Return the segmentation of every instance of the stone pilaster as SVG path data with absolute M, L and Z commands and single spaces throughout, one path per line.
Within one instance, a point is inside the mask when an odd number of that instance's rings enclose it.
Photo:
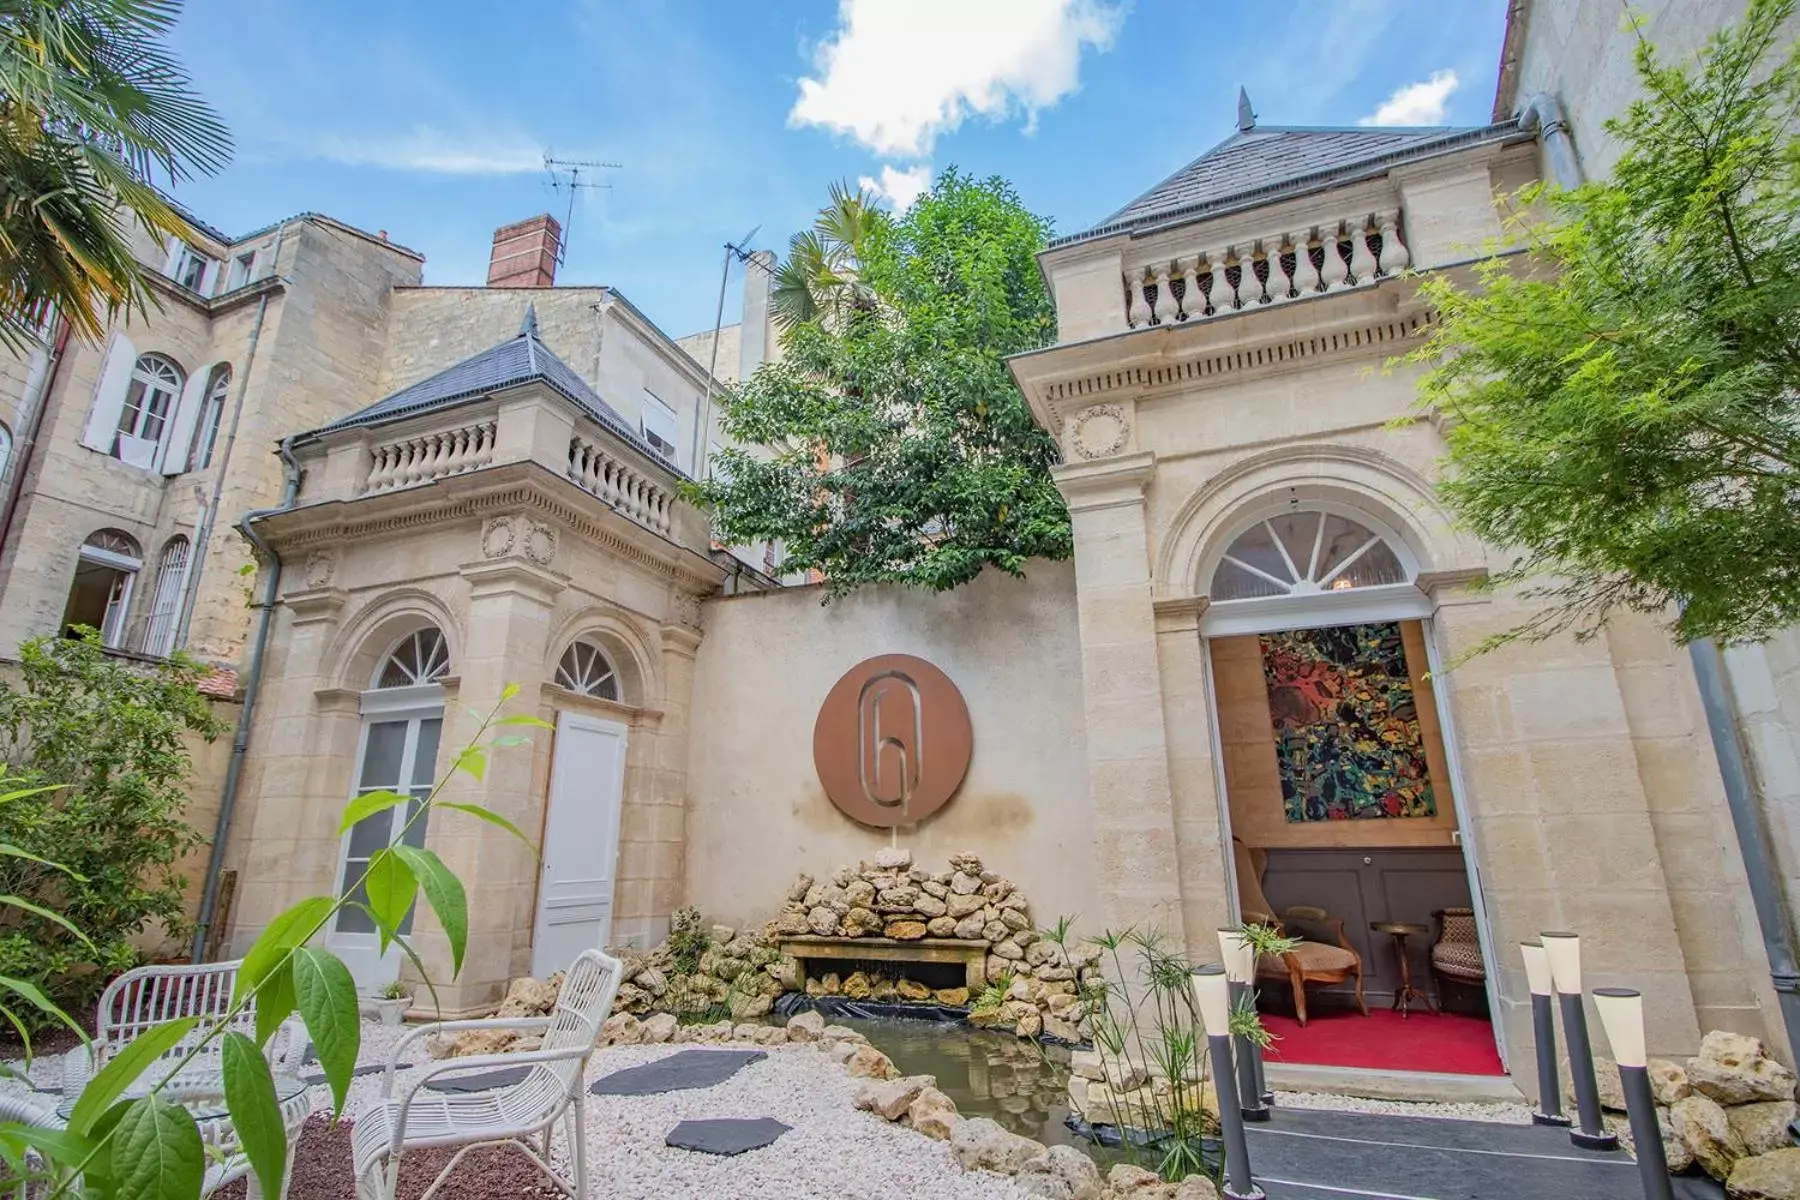
M 1197 931 L 1185 930 L 1150 574 L 1144 491 L 1154 472 L 1154 455 L 1142 451 L 1057 468 L 1054 476 L 1070 510 L 1074 538 L 1090 792 L 1096 838 L 1095 857 L 1102 925 L 1113 929 L 1158 927 L 1200 949 Z
M 1208 932 L 1231 922 L 1229 851 L 1222 843 L 1221 794 L 1218 786 L 1217 755 L 1208 709 L 1206 651 L 1199 632 L 1200 618 L 1208 604 L 1204 596 L 1157 600 L 1154 606 L 1163 713 L 1184 927 L 1190 936 L 1190 952 L 1210 959 Z

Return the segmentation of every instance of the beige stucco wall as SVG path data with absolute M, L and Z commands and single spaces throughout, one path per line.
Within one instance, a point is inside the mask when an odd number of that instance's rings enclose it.
M 697 655 L 688 780 L 687 899 L 709 917 L 734 923 L 761 923 L 776 915 L 786 885 L 799 871 L 821 876 L 890 844 L 891 834 L 852 823 L 823 795 L 813 763 L 811 735 L 820 704 L 837 679 L 860 660 L 886 652 L 912 654 L 933 662 L 955 682 L 969 706 L 974 750 L 967 778 L 953 800 L 933 816 L 892 836 L 921 863 L 941 869 L 950 854 L 968 850 L 1022 887 L 1040 925 L 1074 914 L 1088 933 L 1099 929 L 1092 822 L 1088 802 L 1072 565 L 1034 560 L 1023 582 L 992 570 L 951 593 L 936 594 L 894 587 L 870 587 L 824 605 L 821 588 L 805 588 L 711 600 L 704 607 L 705 636 Z

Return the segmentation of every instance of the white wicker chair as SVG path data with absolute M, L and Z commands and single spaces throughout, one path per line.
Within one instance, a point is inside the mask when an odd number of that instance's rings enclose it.
M 103 992 L 99 1001 L 95 1034 L 91 1042 L 69 1052 L 62 1061 L 64 1094 L 73 1095 L 114 1055 L 142 1033 L 161 1022 L 184 1017 L 201 1018 L 193 1032 L 163 1057 L 174 1062 L 185 1056 L 229 1010 L 240 960 L 213 964 L 139 967 L 121 974 Z M 271 1040 L 268 1050 L 272 1068 L 284 1068 L 304 1048 L 303 1026 L 291 1017 Z M 184 1070 L 182 1074 L 215 1078 L 221 1075 L 222 1040 L 214 1038 Z M 254 1038 L 255 1008 L 253 1001 L 229 1023 L 229 1027 Z
M 395 1045 L 384 1074 L 383 1099 L 353 1117 L 354 1163 L 360 1200 L 395 1200 L 401 1158 L 407 1150 L 454 1145 L 461 1147 L 420 1198 L 430 1200 L 468 1151 L 482 1145 L 515 1144 L 563 1193 L 585 1200 L 587 1189 L 584 1137 L 584 1070 L 621 982 L 621 963 L 595 949 L 580 954 L 567 972 L 551 1017 L 435 1022 L 412 1030 Z M 440 1033 L 501 1028 L 543 1033 L 540 1050 L 453 1058 L 420 1067 L 396 1096 L 395 1069 L 404 1050 L 418 1039 Z M 519 1082 L 478 1092 L 444 1095 L 421 1088 L 438 1075 L 528 1066 L 528 1074 Z M 560 1177 L 550 1165 L 551 1139 L 558 1123 L 564 1126 L 574 1179 Z

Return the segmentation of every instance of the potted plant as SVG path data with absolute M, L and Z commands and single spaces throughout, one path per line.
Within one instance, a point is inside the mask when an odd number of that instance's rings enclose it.
M 398 1026 L 402 1024 L 405 1012 L 411 1007 L 413 1000 L 412 992 L 402 981 L 395 979 L 376 993 L 374 1004 L 379 1021 L 383 1026 Z

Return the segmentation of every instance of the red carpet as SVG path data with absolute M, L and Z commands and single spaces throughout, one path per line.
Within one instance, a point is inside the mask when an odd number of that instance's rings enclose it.
M 1414 1011 L 1403 1020 L 1399 1014 L 1372 1006 L 1367 1019 L 1350 1009 L 1314 1009 L 1304 1029 L 1289 1015 L 1264 1012 L 1263 1023 L 1277 1039 L 1266 1053 L 1267 1061 L 1375 1069 L 1483 1075 L 1504 1075 L 1489 1021 L 1482 1017 Z

